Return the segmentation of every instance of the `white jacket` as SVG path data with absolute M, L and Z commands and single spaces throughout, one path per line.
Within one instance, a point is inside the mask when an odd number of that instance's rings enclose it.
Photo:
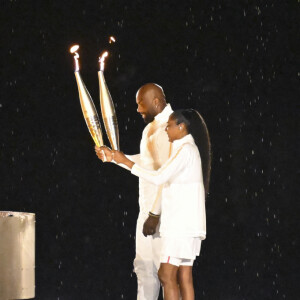
M 153 170 L 157 170 L 167 161 L 170 156 L 172 144 L 169 141 L 168 136 L 165 130 L 169 117 L 173 111 L 169 103 L 163 111 L 155 116 L 155 119 L 144 128 L 140 145 L 140 154 L 134 155 L 125 155 L 131 160 L 138 164 L 145 169 Z M 161 214 L 161 192 L 162 188 L 142 178 L 139 178 L 139 205 L 141 213 L 147 215 L 150 211 L 156 214 Z
M 192 136 L 189 134 L 179 140 L 173 141 L 173 148 L 171 157 L 168 160 L 159 170 L 155 171 L 150 170 L 138 163 L 133 166 L 131 172 L 135 175 L 154 184 L 159 185 L 163 184 L 162 195 L 162 210 L 160 230 L 161 236 L 173 237 L 199 237 L 204 240 L 206 236 L 205 190 L 204 189 L 201 162 L 200 154 Z

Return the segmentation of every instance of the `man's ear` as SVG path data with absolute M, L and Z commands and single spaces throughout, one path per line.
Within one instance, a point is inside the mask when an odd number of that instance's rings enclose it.
M 157 108 L 159 104 L 159 99 L 158 98 L 154 98 L 153 101 L 154 106 Z

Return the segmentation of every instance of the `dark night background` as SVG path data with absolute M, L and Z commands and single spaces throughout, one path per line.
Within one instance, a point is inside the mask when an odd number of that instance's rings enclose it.
M 299 99 L 296 43 L 299 39 L 299 4 L 295 1 L 139 1 L 37 1 L 1 0 L 1 19 L 0 160 L 0 210 L 36 212 L 36 299 L 136 299 L 136 279 L 133 270 L 135 225 L 138 213 L 138 179 L 114 165 L 101 164 L 94 153 L 92 140 L 85 125 L 80 106 L 74 74 L 73 56 L 68 52 L 71 44 L 80 43 L 81 74 L 100 113 L 97 75 L 99 54 L 107 48 L 110 52 L 106 66 L 106 80 L 115 103 L 119 123 L 121 149 L 128 154 L 137 153 L 144 123 L 136 112 L 135 93 L 142 84 L 154 81 L 162 86 L 173 109 L 192 107 L 198 109 L 206 120 L 211 136 L 213 155 L 211 190 L 207 205 L 207 237 L 194 268 L 194 281 L 197 299 L 239 300 L 244 299 L 299 299 L 297 274 L 298 218 L 296 196 L 296 103 Z M 108 38 L 111 34 L 117 38 L 117 43 L 109 47 Z

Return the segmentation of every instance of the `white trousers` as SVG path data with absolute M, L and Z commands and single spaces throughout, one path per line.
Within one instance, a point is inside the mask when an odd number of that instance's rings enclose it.
M 137 283 L 138 287 L 137 296 L 137 300 L 157 300 L 159 295 L 160 287 L 160 282 L 157 275 L 160 264 L 161 244 L 161 239 L 157 230 L 156 234 L 152 236 L 145 237 L 142 232 L 144 223 L 148 216 L 149 215 L 140 213 L 137 221 L 136 234 L 136 256 L 134 262 L 134 270 L 137 276 Z

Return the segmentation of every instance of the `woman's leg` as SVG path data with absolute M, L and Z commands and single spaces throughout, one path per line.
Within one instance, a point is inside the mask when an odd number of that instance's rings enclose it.
M 182 300 L 194 300 L 194 290 L 193 283 L 192 270 L 192 266 L 179 266 L 178 273 L 178 281 L 180 289 L 181 297 L 182 295 Z
M 178 267 L 174 265 L 167 263 L 161 263 L 159 268 L 158 275 L 160 281 L 164 289 L 164 300 L 178 300 L 179 298 L 179 290 L 178 286 L 177 277 Z

